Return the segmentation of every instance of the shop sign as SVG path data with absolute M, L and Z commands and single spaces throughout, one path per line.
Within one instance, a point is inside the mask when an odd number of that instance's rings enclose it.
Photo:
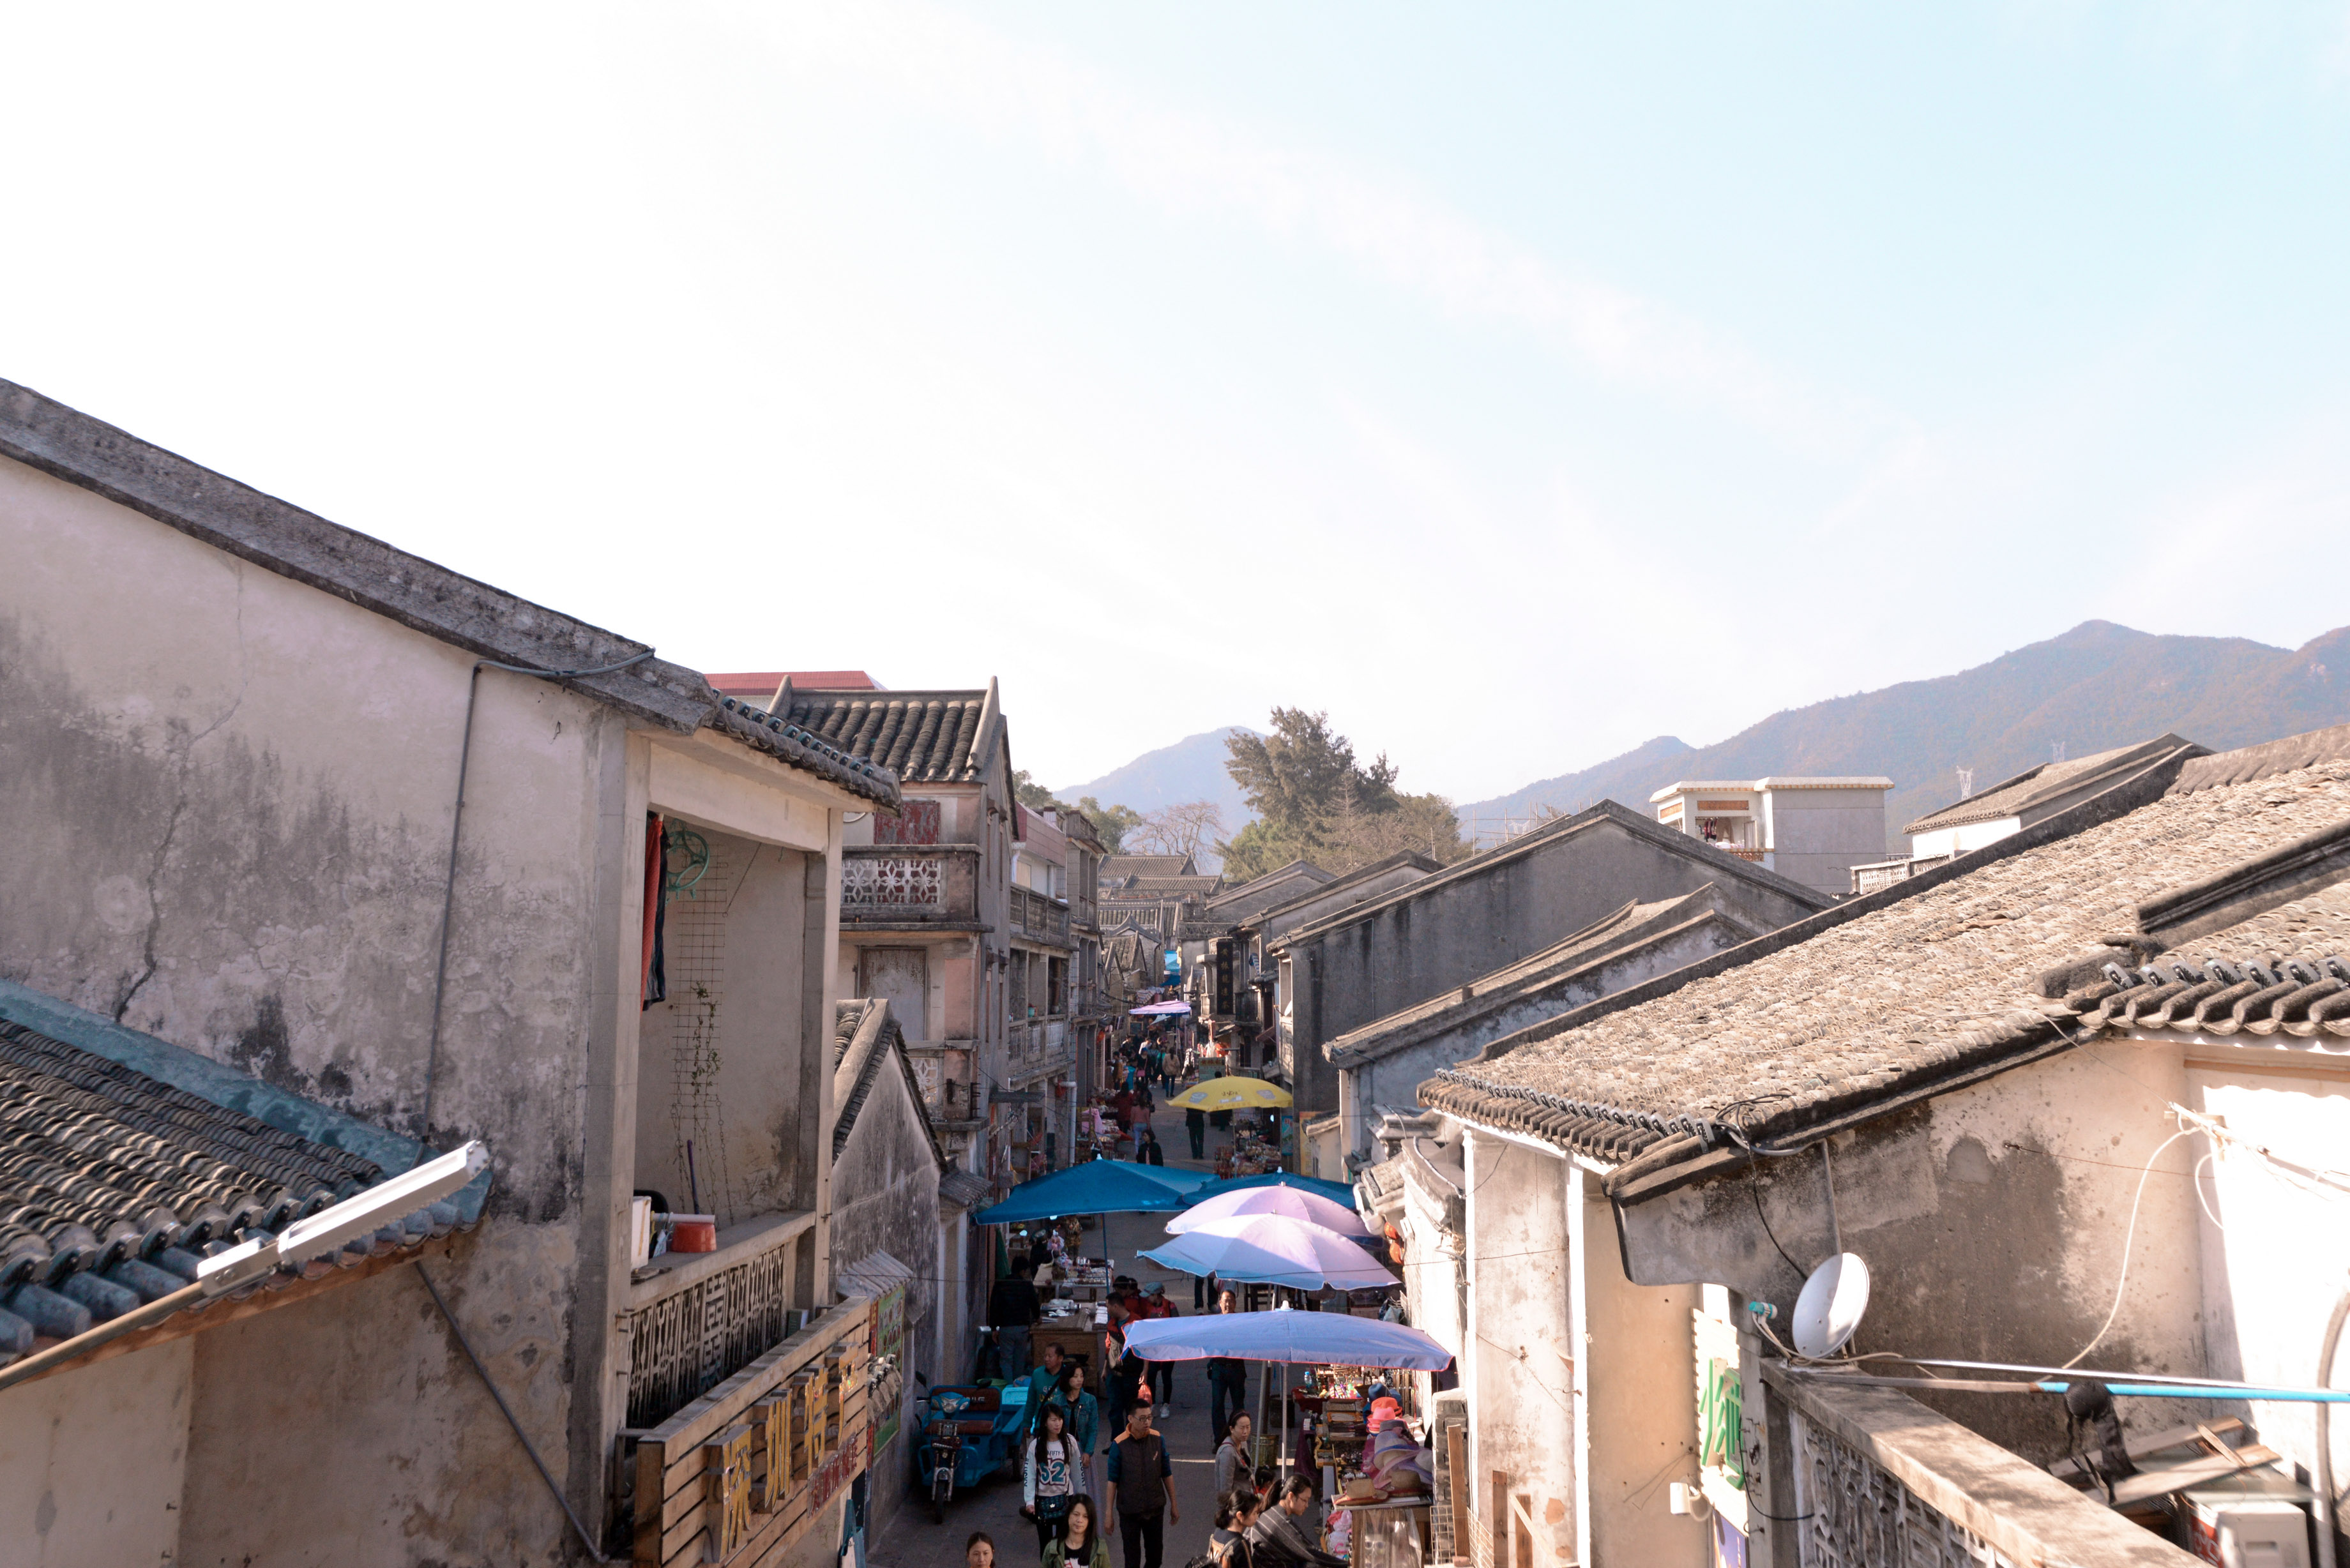
M 1730 1323 L 1700 1309 L 1693 1313 L 1694 1370 L 1697 1397 L 1697 1444 L 1701 1488 L 1718 1513 L 1742 1536 L 1747 1520 L 1742 1371 L 1737 1331 Z

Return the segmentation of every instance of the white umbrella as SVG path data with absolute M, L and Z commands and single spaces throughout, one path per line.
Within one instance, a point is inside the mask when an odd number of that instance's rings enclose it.
M 1215 1274 L 1220 1280 L 1271 1283 L 1303 1290 L 1381 1288 L 1398 1284 L 1396 1276 L 1376 1263 L 1356 1241 L 1319 1225 L 1274 1213 L 1206 1220 L 1164 1245 L 1140 1254 L 1164 1266 L 1196 1275 Z
M 1165 1226 L 1169 1234 L 1182 1234 L 1207 1221 L 1228 1218 L 1269 1214 L 1313 1223 L 1343 1235 L 1366 1236 L 1370 1233 L 1356 1211 L 1317 1194 L 1277 1185 L 1229 1190 L 1216 1194 L 1170 1218 Z

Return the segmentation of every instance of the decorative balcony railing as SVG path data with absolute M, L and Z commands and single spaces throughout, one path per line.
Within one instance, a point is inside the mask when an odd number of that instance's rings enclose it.
M 1012 891 L 1011 909 L 1014 925 L 1020 933 L 1032 938 L 1059 942 L 1068 940 L 1069 909 L 1066 904 L 1024 888 L 1014 888 Z
M 842 907 L 845 912 L 880 911 L 917 916 L 942 914 L 946 908 L 945 861 L 936 857 L 887 856 L 860 856 L 843 857 Z

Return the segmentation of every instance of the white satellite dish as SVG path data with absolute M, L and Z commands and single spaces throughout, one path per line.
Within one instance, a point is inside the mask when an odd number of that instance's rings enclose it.
M 1854 1334 L 1867 1307 L 1870 1289 L 1869 1269 L 1855 1252 L 1840 1252 L 1821 1264 L 1806 1280 L 1794 1308 L 1792 1328 L 1795 1350 L 1807 1358 L 1824 1358 L 1836 1354 Z

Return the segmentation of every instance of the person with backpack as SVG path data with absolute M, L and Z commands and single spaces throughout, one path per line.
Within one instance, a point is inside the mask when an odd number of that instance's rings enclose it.
M 1023 1513 L 1036 1525 L 1040 1556 L 1059 1536 L 1063 1521 L 1076 1495 L 1081 1459 L 1074 1440 L 1066 1436 L 1064 1410 L 1049 1403 L 1044 1410 L 1037 1433 L 1025 1445 L 1023 1470 Z
M 1110 1448 L 1107 1471 L 1110 1512 L 1118 1519 L 1126 1568 L 1162 1568 L 1165 1523 L 1180 1521 L 1180 1508 L 1176 1501 L 1171 1462 L 1163 1438 L 1151 1428 L 1151 1407 L 1138 1403 L 1128 1410 L 1125 1433 Z

